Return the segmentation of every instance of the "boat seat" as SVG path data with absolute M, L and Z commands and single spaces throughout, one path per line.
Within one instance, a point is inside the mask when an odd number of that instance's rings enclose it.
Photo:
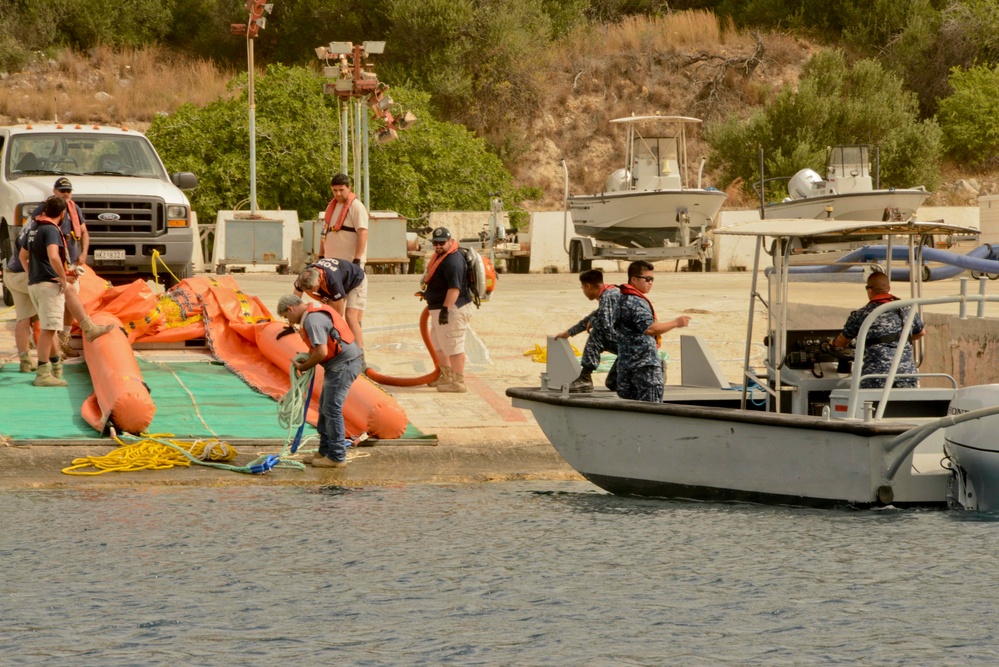
M 41 168 L 41 163 L 37 156 L 31 152 L 27 152 L 19 160 L 16 167 L 16 171 L 26 171 L 37 170 Z

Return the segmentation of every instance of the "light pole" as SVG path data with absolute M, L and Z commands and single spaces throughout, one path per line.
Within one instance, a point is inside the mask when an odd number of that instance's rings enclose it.
M 249 16 L 247 24 L 231 24 L 231 33 L 238 35 L 245 35 L 247 42 L 248 74 L 248 105 L 249 127 L 250 179 L 250 215 L 255 215 L 257 210 L 256 185 L 255 111 L 254 76 L 254 41 L 260 29 L 265 27 L 266 23 L 263 13 L 271 14 L 274 5 L 263 0 L 247 0 L 246 6 Z

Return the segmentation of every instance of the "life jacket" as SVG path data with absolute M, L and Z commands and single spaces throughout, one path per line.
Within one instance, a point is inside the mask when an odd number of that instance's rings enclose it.
M 60 252 L 64 265 L 68 268 L 68 259 L 67 240 L 65 234 L 63 233 L 59 222 L 42 214 L 33 217 L 37 224 L 49 224 L 53 226 L 58 230 L 62 244 Z
M 303 320 L 312 313 L 319 312 L 325 312 L 331 317 L 334 328 L 340 336 L 340 341 L 334 338 L 331 331 L 327 344 L 327 356 L 319 363 L 325 363 L 339 355 L 342 351 L 342 345 L 352 344 L 355 339 L 353 334 L 346 322 L 335 309 L 330 306 L 309 303 L 307 312 L 303 316 Z M 313 345 L 304 327 L 300 327 L 300 335 L 310 350 Z
M 82 225 L 79 214 L 79 210 L 75 202 L 70 199 L 67 203 L 67 213 L 69 214 L 71 222 L 71 237 L 76 241 L 82 240 Z
M 435 251 L 433 256 L 427 264 L 427 268 L 421 281 L 421 292 L 425 292 L 432 277 L 439 266 L 447 256 L 458 251 L 459 247 L 457 240 L 451 237 L 444 246 L 446 252 L 439 254 Z
M 331 231 L 337 232 L 342 229 L 345 220 L 353 203 L 356 199 L 356 196 L 352 191 L 348 196 L 336 221 L 331 228 L 333 213 L 338 203 L 335 196 L 328 205 L 324 215 L 324 229 L 323 234 L 324 236 Z M 356 232 L 355 228 L 347 227 L 346 231 Z
M 648 304 L 653 316 L 654 322 L 657 322 L 657 320 L 654 307 L 649 299 L 641 292 L 629 284 L 624 284 L 619 286 L 619 288 L 623 296 L 629 295 L 638 297 L 644 300 Z M 655 338 L 657 348 L 661 348 L 662 342 L 662 336 L 656 333 Z M 644 330 L 638 333 L 644 333 Z

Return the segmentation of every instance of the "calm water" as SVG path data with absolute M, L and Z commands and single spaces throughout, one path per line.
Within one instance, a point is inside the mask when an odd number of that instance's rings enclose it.
M 540 482 L 454 486 L 410 486 L 358 489 L 246 488 L 144 488 L 108 491 L 35 490 L 0 493 L 4 516 L 0 547 L 0 665 L 392 665 L 435 664 L 529 665 L 878 664 L 917 665 L 999 663 L 996 590 L 999 525 L 992 516 L 931 511 L 835 512 L 739 505 L 690 504 L 620 498 L 600 494 L 589 484 Z

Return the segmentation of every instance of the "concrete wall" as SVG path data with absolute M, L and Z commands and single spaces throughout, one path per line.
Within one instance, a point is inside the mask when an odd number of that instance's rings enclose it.
M 435 228 L 442 226 L 448 229 L 454 238 L 460 239 L 479 238 L 480 232 L 489 232 L 491 212 L 486 211 L 445 211 L 441 212 L 430 212 L 428 226 Z M 503 212 L 500 224 L 506 229 L 510 228 L 507 214 Z

